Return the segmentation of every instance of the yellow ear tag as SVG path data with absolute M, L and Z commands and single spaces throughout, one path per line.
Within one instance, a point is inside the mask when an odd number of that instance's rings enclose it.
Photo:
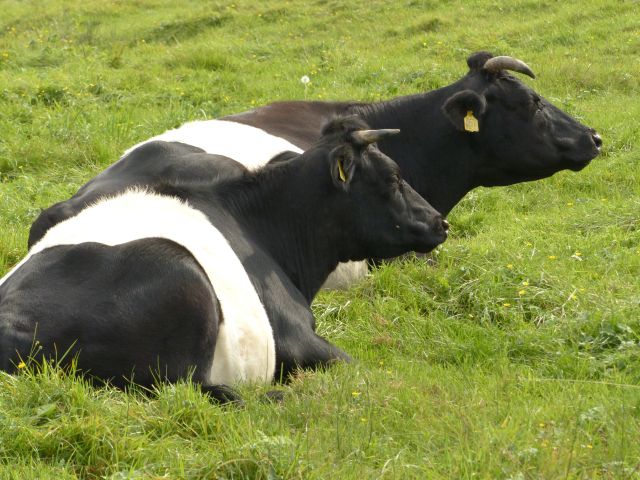
M 464 130 L 468 132 L 478 132 L 479 130 L 479 126 L 478 121 L 474 116 L 472 110 L 468 111 L 465 117 L 464 118 Z
M 345 173 L 343 169 L 342 160 L 338 160 L 337 165 L 338 165 L 339 175 L 341 181 L 346 182 L 346 177 Z

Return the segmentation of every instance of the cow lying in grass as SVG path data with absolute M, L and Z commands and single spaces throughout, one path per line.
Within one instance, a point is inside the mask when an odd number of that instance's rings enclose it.
M 131 379 L 146 387 L 157 379 L 172 382 L 189 376 L 219 401 L 233 400 L 235 394 L 226 386 L 240 381 L 267 382 L 286 377 L 295 369 L 321 367 L 337 360 L 348 360 L 348 355 L 316 334 L 310 303 L 323 282 L 340 261 L 393 257 L 409 251 L 427 252 L 446 239 L 447 225 L 439 214 L 401 179 L 398 166 L 370 143 L 396 132 L 366 130 L 366 124 L 355 118 L 342 118 L 327 124 L 319 141 L 306 152 L 251 172 L 227 159 L 216 158 L 200 151 L 219 170 L 215 176 L 189 179 L 126 192 L 102 200 L 52 228 L 0 282 L 0 369 L 10 371 L 31 354 L 33 345 L 38 342 L 37 358 L 52 358 L 66 351 L 66 359 L 76 357 L 79 370 L 122 387 Z M 172 156 L 198 154 L 193 147 L 176 143 L 156 142 L 145 147 Z
M 452 84 L 430 92 L 396 98 L 378 103 L 294 101 L 275 103 L 217 120 L 192 122 L 148 140 L 176 141 L 196 146 L 208 152 L 228 156 L 251 168 L 263 165 L 275 155 L 287 150 L 299 152 L 308 148 L 318 138 L 323 124 L 335 115 L 355 114 L 375 128 L 392 127 L 402 129 L 400 134 L 380 141 L 380 149 L 397 161 L 407 182 L 445 217 L 467 192 L 478 186 L 506 185 L 545 178 L 561 170 L 581 170 L 598 154 L 602 141 L 595 131 L 573 119 L 508 72 L 514 71 L 534 77 L 531 69 L 525 63 L 510 57 L 493 57 L 489 52 L 478 52 L 467 58 L 468 74 Z M 184 162 L 175 165 L 173 170 L 164 165 L 160 168 L 147 162 L 135 163 L 126 154 L 121 160 L 81 188 L 76 195 L 45 210 L 34 223 L 30 231 L 29 246 L 38 241 L 50 227 L 80 211 L 101 196 L 122 191 L 141 182 L 141 176 L 158 180 L 165 176 L 188 174 L 189 167 Z M 343 271 L 344 280 L 333 283 L 347 285 L 367 270 L 362 262 Z M 193 165 L 194 172 L 206 171 L 206 166 Z M 133 153 L 140 143 L 126 152 Z

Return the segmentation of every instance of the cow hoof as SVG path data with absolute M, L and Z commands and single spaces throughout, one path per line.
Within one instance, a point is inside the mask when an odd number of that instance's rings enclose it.
M 240 408 L 244 407 L 244 402 L 238 393 L 231 388 L 225 385 L 201 385 L 201 391 L 211 399 L 215 403 L 222 405 L 228 405 Z
M 282 404 L 284 401 L 285 396 L 285 392 L 281 390 L 272 390 L 265 393 L 264 400 L 268 402 L 278 404 Z

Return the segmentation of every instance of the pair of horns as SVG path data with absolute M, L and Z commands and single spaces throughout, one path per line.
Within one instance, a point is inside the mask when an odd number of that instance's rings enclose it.
M 483 66 L 484 69 L 492 73 L 497 73 L 502 70 L 509 70 L 525 74 L 535 79 L 535 75 L 531 69 L 521 60 L 508 56 L 497 56 L 487 60 Z
M 398 129 L 379 129 L 375 130 L 359 130 L 351 132 L 351 137 L 355 144 L 361 146 L 365 146 L 378 141 L 382 139 L 399 133 L 401 131 Z

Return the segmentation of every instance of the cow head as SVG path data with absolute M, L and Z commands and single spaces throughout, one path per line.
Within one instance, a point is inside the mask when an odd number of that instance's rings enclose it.
M 599 153 L 602 142 L 595 130 L 580 123 L 542 97 L 507 71 L 514 71 L 536 78 L 530 68 L 522 61 L 509 57 L 493 57 L 489 52 L 479 52 L 470 56 L 467 61 L 470 70 L 466 77 L 456 84 L 458 91 L 447 98 L 442 107 L 443 112 L 455 129 L 465 136 L 472 149 L 482 154 L 480 162 L 476 167 L 478 185 L 488 186 L 503 185 L 544 178 L 564 169 L 578 171 L 585 167 Z
M 343 233 L 342 237 L 351 244 L 345 251 L 349 251 L 349 257 L 340 260 L 368 258 L 387 258 L 397 256 L 409 251 L 428 252 L 446 239 L 448 225 L 441 215 L 402 179 L 398 165 L 375 146 L 374 142 L 399 132 L 398 130 L 368 130 L 366 124 L 354 116 L 332 122 L 326 126 L 323 133 L 341 132 L 342 141 L 332 149 L 328 157 L 333 192 L 332 201 L 327 203 L 333 209 L 332 218 L 336 220 L 335 224 Z

